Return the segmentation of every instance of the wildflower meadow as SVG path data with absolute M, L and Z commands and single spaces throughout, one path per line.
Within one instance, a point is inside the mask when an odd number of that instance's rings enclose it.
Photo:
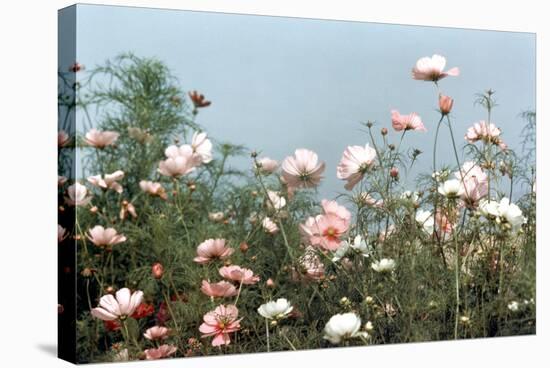
M 498 90 L 471 91 L 472 100 L 462 105 L 475 110 L 479 117 L 466 131 L 456 128 L 454 101 L 444 86 L 449 79 L 461 80 L 460 66 L 449 68 L 444 55 L 418 56 L 409 76 L 432 93 L 424 105 L 433 108 L 433 115 L 420 117 L 415 111 L 388 110 L 385 121 L 357 121 L 361 133 L 342 150 L 338 166 L 328 166 L 324 154 L 304 146 L 288 147 L 288 155 L 276 158 L 256 147 L 241 146 L 211 135 L 201 126 L 201 112 L 216 106 L 205 91 L 186 90 L 162 61 L 124 53 L 98 66 L 76 64 L 59 69 L 59 207 L 58 246 L 60 254 L 76 250 L 76 269 L 59 268 L 61 276 L 76 277 L 76 356 L 79 363 L 181 358 L 227 354 L 252 353 L 535 334 L 536 175 L 534 157 L 535 111 L 518 111 L 525 125 L 522 149 L 511 149 L 501 134 L 507 128 L 491 117 L 498 105 Z M 432 152 L 419 152 L 407 140 L 428 130 L 436 131 Z M 318 186 L 329 176 L 340 178 L 339 194 L 331 199 L 319 195 Z M 451 150 L 453 159 L 442 166 L 437 158 L 437 146 Z M 408 173 L 419 164 L 428 169 L 412 179 Z M 249 160 L 244 170 L 231 163 L 237 158 Z M 70 117 L 76 112 L 84 119 L 80 127 Z M 67 306 L 59 303 L 60 316 L 67 312 Z

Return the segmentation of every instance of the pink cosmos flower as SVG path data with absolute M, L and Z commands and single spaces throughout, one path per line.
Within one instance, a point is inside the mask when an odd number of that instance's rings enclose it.
M 69 143 L 71 139 L 67 132 L 63 131 L 65 130 L 62 130 L 58 131 L 58 147 L 64 147 L 69 144 Z
M 62 227 L 62 226 L 58 224 L 58 243 L 62 242 L 68 235 L 66 229 Z
M 279 165 L 277 161 L 269 158 L 270 157 L 264 157 L 257 160 L 257 169 L 263 174 L 267 175 L 272 173 L 276 171 Z
M 435 54 L 431 57 L 423 57 L 418 60 L 415 66 L 412 70 L 412 75 L 415 80 L 431 81 L 436 82 L 443 78 L 447 76 L 458 76 L 460 72 L 457 67 L 452 68 L 447 71 L 443 71 L 446 65 L 446 61 L 445 57 Z
M 203 132 L 200 133 L 196 132 L 193 134 L 191 146 L 193 153 L 197 154 L 200 156 L 202 163 L 208 163 L 212 161 L 212 145 L 211 141 L 207 137 L 207 133 Z
M 84 138 L 85 142 L 89 145 L 100 149 L 113 144 L 119 137 L 119 133 L 112 131 L 99 131 L 95 129 L 92 129 L 86 133 Z
M 87 178 L 87 181 L 93 185 L 99 187 L 103 189 L 112 189 L 118 193 L 122 193 L 123 187 L 117 182 L 125 177 L 124 171 L 118 170 L 110 174 L 105 174 L 103 177 L 100 175 L 91 176 Z
M 162 340 L 166 339 L 169 335 L 170 331 L 171 330 L 166 327 L 162 326 L 154 326 L 150 328 L 146 330 L 146 331 L 143 335 L 146 339 L 151 340 Z
M 76 182 L 76 183 L 68 187 L 67 190 L 68 197 L 65 198 L 66 203 L 71 206 L 85 206 L 91 201 L 91 197 L 92 196 L 88 195 L 88 191 L 86 187 L 80 183 Z
M 274 234 L 278 232 L 280 230 L 279 229 L 276 223 L 271 220 L 271 218 L 267 217 L 265 217 L 262 221 L 262 226 L 265 232 L 270 234 Z
M 471 161 L 466 161 L 463 165 L 460 171 L 454 173 L 455 177 L 463 184 L 464 189 L 462 192 L 461 198 L 468 208 L 476 208 L 480 200 L 488 194 L 488 175 L 477 165 Z
M 178 176 L 185 175 L 195 170 L 196 166 L 200 165 L 202 159 L 200 155 L 193 152 L 193 148 L 189 145 L 184 145 L 179 147 L 172 145 L 165 150 L 166 160 L 160 162 L 158 170 L 162 175 L 169 176 Z
M 409 130 L 426 131 L 426 129 L 419 115 L 413 112 L 407 115 L 402 115 L 396 110 L 392 110 L 391 113 L 392 125 L 395 131 Z
M 90 241 L 97 246 L 102 247 L 109 247 L 126 241 L 126 237 L 122 234 L 118 234 L 114 228 L 105 228 L 102 226 L 98 225 L 93 228 L 89 230 L 87 236 Z
M 333 251 L 339 248 L 341 242 L 341 238 L 349 229 L 351 217 L 351 213 L 344 207 L 339 205 L 334 201 L 322 200 L 323 214 L 308 218 L 305 223 L 300 225 L 300 229 L 303 236 L 311 245 L 320 247 L 324 249 Z
M 311 246 L 312 245 L 318 246 L 324 249 L 333 251 L 339 248 L 341 241 L 341 237 L 346 233 L 349 228 L 349 223 L 337 216 L 332 214 L 316 216 L 314 235 L 310 239 Z
M 318 155 L 313 151 L 306 149 L 297 149 L 294 156 L 290 156 L 285 159 L 282 164 L 282 177 L 287 185 L 292 188 L 311 188 L 317 186 L 320 182 L 322 178 L 322 174 L 325 169 L 325 162 L 319 162 Z
M 177 351 L 177 347 L 172 345 L 167 344 L 163 344 L 157 348 L 150 349 L 146 349 L 144 352 L 145 356 L 147 360 L 153 360 L 166 358 L 172 355 Z
M 337 168 L 337 179 L 347 180 L 347 184 L 345 185 L 345 189 L 350 190 L 358 183 L 360 182 L 368 170 L 374 165 L 374 161 L 376 158 L 376 150 L 368 145 L 368 143 L 364 146 L 348 146 L 344 152 L 340 162 Z
M 328 215 L 331 214 L 335 215 L 340 218 L 348 222 L 351 220 L 351 213 L 343 206 L 339 205 L 336 201 L 323 199 L 321 202 L 321 204 L 324 214 Z
M 211 343 L 214 347 L 231 344 L 229 334 L 238 331 L 240 328 L 240 319 L 238 319 L 238 310 L 236 306 L 232 305 L 220 305 L 212 311 L 205 314 L 203 318 L 204 323 L 200 325 L 199 330 L 202 334 L 202 337 L 215 336 Z
M 141 190 L 153 196 L 157 196 L 165 200 L 167 199 L 167 195 L 165 189 L 160 182 L 155 182 L 142 180 L 139 184 Z
M 359 195 L 358 199 L 365 205 L 371 207 L 378 208 L 382 208 L 384 204 L 384 203 L 383 199 L 376 199 L 368 193 L 364 192 Z
M 125 220 L 128 216 L 129 214 L 132 218 L 136 218 L 138 217 L 137 212 L 134 205 L 126 200 L 123 200 L 121 205 L 121 209 L 119 213 L 119 217 L 121 220 Z
M 135 310 L 141 303 L 143 299 L 143 291 L 136 291 L 132 294 L 128 288 L 123 288 L 116 292 L 116 298 L 110 294 L 105 295 L 100 298 L 99 306 L 92 309 L 91 313 L 93 317 L 106 321 L 112 321 L 118 319 L 123 319 L 133 314 Z
M 217 297 L 221 298 L 226 297 L 231 297 L 237 295 L 238 292 L 236 288 L 232 283 L 225 281 L 221 281 L 217 283 L 210 283 L 204 279 L 202 282 L 201 290 L 205 295 L 216 298 Z
M 206 264 L 216 259 L 225 259 L 234 253 L 234 249 L 225 246 L 225 239 L 208 239 L 203 242 L 197 247 L 197 254 L 198 256 L 194 258 L 194 261 L 200 264 Z
M 498 145 L 501 149 L 505 150 L 507 147 L 500 137 L 502 131 L 492 123 L 489 124 L 483 120 L 474 124 L 472 127 L 468 128 L 465 138 L 469 143 L 474 143 L 480 140 L 488 144 L 490 143 L 496 145 Z
M 438 233 L 438 237 L 445 240 L 449 239 L 452 232 L 456 224 L 452 223 L 449 217 L 445 212 L 438 209 L 435 216 L 435 221 L 436 229 Z
M 259 276 L 255 275 L 252 270 L 235 265 L 225 266 L 220 268 L 219 273 L 223 278 L 234 281 L 244 284 L 249 285 L 257 283 L 260 279 Z

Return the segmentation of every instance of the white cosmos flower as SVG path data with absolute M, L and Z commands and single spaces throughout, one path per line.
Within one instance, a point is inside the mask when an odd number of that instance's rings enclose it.
M 523 215 L 521 209 L 516 205 L 510 202 L 508 198 L 502 198 L 500 202 L 489 200 L 483 200 L 480 202 L 479 211 L 483 216 L 490 220 L 494 220 L 498 223 L 507 225 L 513 232 L 517 231 L 526 221 L 526 219 Z
M 263 317 L 267 319 L 282 319 L 287 317 L 292 311 L 293 307 L 287 299 L 283 298 L 280 298 L 275 301 L 271 301 L 261 305 L 257 310 L 259 314 Z
M 342 314 L 337 314 L 331 317 L 325 326 L 324 331 L 324 338 L 334 344 L 338 344 L 344 340 L 359 337 L 368 337 L 368 333 L 360 331 L 361 325 L 361 318 L 354 313 L 346 313 Z
M 353 249 L 361 254 L 363 257 L 368 258 L 370 254 L 370 250 L 364 239 L 359 235 L 357 235 L 352 242 L 345 241 L 341 242 L 339 247 L 333 254 L 332 262 L 337 262 L 343 258 L 347 253 L 349 249 Z
M 382 273 L 383 272 L 391 272 L 396 268 L 396 264 L 394 260 L 392 259 L 391 259 L 384 258 L 379 261 L 377 261 L 373 262 L 371 266 L 374 271 Z
M 433 233 L 435 222 L 433 215 L 428 211 L 419 209 L 416 214 L 416 220 L 422 227 L 425 232 L 430 235 L 433 234 Z
M 415 203 L 418 201 L 419 197 L 419 193 L 415 191 L 413 192 L 409 190 L 405 190 L 401 195 L 401 199 L 409 200 Z
M 264 231 L 270 234 L 274 234 L 278 232 L 279 230 L 278 226 L 276 224 L 271 218 L 267 217 L 265 217 L 262 221 L 262 225 L 264 229 Z
M 353 243 L 349 245 L 351 246 L 351 248 L 359 252 L 364 256 L 362 257 L 369 257 L 370 250 L 367 245 L 367 244 L 363 238 L 359 235 L 357 235 L 354 239 Z
M 496 201 L 484 199 L 480 201 L 479 210 L 482 215 L 488 218 L 492 218 L 493 219 L 499 216 L 499 202 Z
M 286 201 L 284 197 L 280 196 L 279 193 L 274 191 L 268 190 L 267 192 L 268 198 L 267 203 L 269 207 L 278 210 L 282 209 L 286 205 Z
M 502 198 L 500 202 L 498 211 L 499 213 L 500 221 L 505 223 L 510 224 L 512 231 L 517 231 L 526 220 L 522 213 L 521 209 L 516 205 L 510 202 L 508 198 Z
M 198 154 L 201 158 L 202 163 L 209 163 L 212 159 L 212 145 L 211 141 L 207 137 L 207 133 L 203 132 L 200 133 L 196 132 L 193 134 L 191 146 L 194 153 Z
M 440 194 L 449 198 L 456 198 L 462 195 L 463 191 L 464 191 L 460 181 L 457 179 L 451 179 L 446 181 L 439 186 L 438 191 Z

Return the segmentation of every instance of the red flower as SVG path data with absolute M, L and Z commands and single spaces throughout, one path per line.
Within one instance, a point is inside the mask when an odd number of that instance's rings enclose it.
M 135 319 L 139 319 L 147 317 L 153 314 L 155 309 L 153 305 L 145 303 L 141 303 L 136 309 L 134 313 L 130 316 Z
M 167 306 L 165 302 L 162 302 L 159 307 L 159 309 L 156 315 L 157 324 L 161 326 L 165 324 L 170 318 L 170 315 Z
M 120 330 L 121 326 L 120 322 L 117 320 L 114 320 L 110 321 L 102 321 L 104 322 L 104 326 L 107 331 L 115 331 Z
M 195 107 L 196 108 L 201 108 L 209 106 L 211 103 L 211 101 L 206 100 L 204 95 L 200 94 L 195 90 L 196 91 L 189 92 L 189 96 Z

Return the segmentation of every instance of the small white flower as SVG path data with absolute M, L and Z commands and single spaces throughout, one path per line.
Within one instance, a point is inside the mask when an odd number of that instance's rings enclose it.
M 267 193 L 268 197 L 267 202 L 268 207 L 278 210 L 282 209 L 286 205 L 286 201 L 284 197 L 280 196 L 278 192 L 268 190 Z
M 116 362 L 124 362 L 129 360 L 129 356 L 128 349 L 124 349 L 118 352 L 117 352 L 113 358 L 113 361 Z
M 415 203 L 418 201 L 419 197 L 419 193 L 415 191 L 414 192 L 407 190 L 408 191 L 404 191 L 401 195 L 401 199 L 409 200 L 410 201 L 414 203 Z
M 463 187 L 458 179 L 451 179 L 446 181 L 438 187 L 438 192 L 442 195 L 447 197 L 448 198 L 457 198 L 462 195 L 463 191 Z
M 374 328 L 374 327 L 371 321 L 368 321 L 365 325 L 364 329 L 369 332 L 373 330 Z
M 341 260 L 347 253 L 350 247 L 350 244 L 346 241 L 342 241 L 337 249 L 333 254 L 332 262 L 337 262 Z
M 283 298 L 280 298 L 276 301 L 271 301 L 261 305 L 257 310 L 259 314 L 263 317 L 267 319 L 277 319 L 277 320 L 285 318 L 293 311 L 293 307 L 287 299 Z
M 508 304 L 507 306 L 509 310 L 513 312 L 517 312 L 519 309 L 519 303 L 517 301 L 513 301 L 509 303 Z
M 264 229 L 264 231 L 270 234 L 274 234 L 278 232 L 279 229 L 275 222 L 272 221 L 269 217 L 265 217 L 262 221 L 262 225 Z
M 212 212 L 211 214 L 210 212 L 208 216 L 209 220 L 216 222 L 222 221 L 224 218 L 224 213 L 222 212 Z
M 366 338 L 369 334 L 360 331 L 361 325 L 361 318 L 354 313 L 345 313 L 343 314 L 337 314 L 331 317 L 325 326 L 324 331 L 324 338 L 334 344 L 339 344 L 341 341 L 352 338 L 361 337 Z
M 433 215 L 429 211 L 423 210 L 419 209 L 416 214 L 416 218 L 415 218 L 418 224 L 422 226 L 423 230 L 429 235 L 433 234 L 433 233 L 435 222 Z
M 432 173 L 432 178 L 433 178 L 438 182 L 440 182 L 446 180 L 450 174 L 448 170 L 445 169 L 445 170 L 440 171 L 436 171 Z
M 374 271 L 379 272 L 391 272 L 396 268 L 396 264 L 394 260 L 392 259 L 388 259 L 384 258 L 379 261 L 373 262 L 371 266 Z

